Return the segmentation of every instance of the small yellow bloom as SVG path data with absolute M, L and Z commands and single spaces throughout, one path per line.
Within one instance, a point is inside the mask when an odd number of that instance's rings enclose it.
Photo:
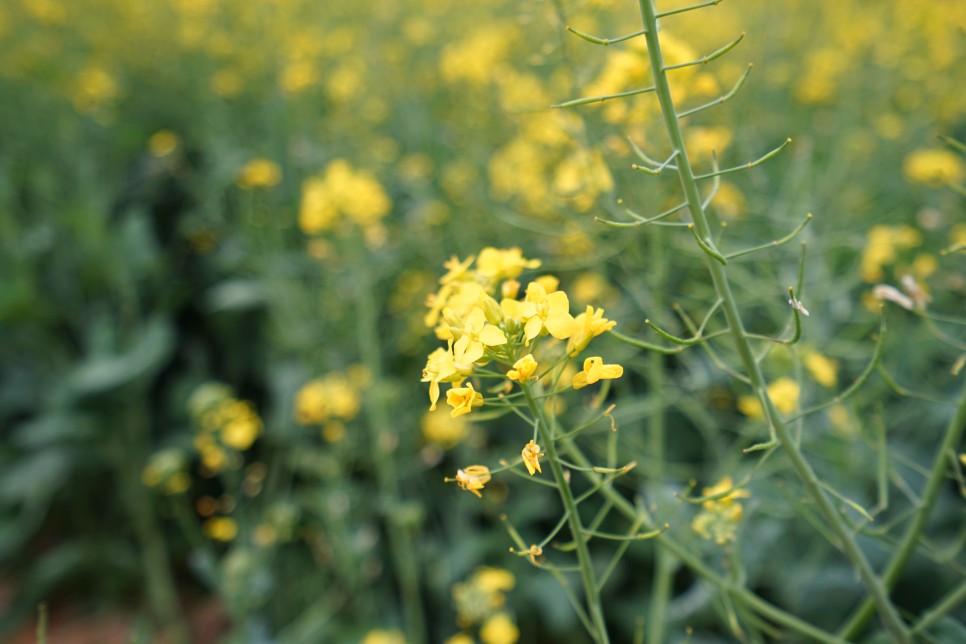
M 229 517 L 214 517 L 206 520 L 202 527 L 204 534 L 211 539 L 224 542 L 232 541 L 237 535 L 238 531 L 238 527 L 235 521 Z
M 459 363 L 464 364 L 469 364 L 477 362 L 483 357 L 486 347 L 503 345 L 507 343 L 507 339 L 503 331 L 494 325 L 487 323 L 483 309 L 476 307 L 470 313 L 465 320 L 461 329 L 451 325 L 451 332 L 454 337 L 458 337 L 454 346 L 454 353 Z M 445 320 L 450 309 L 444 309 L 443 314 Z
M 522 453 L 523 461 L 530 475 L 533 476 L 535 472 L 543 473 L 539 462 L 539 458 L 545 455 L 541 452 L 541 448 L 531 439 L 527 445 L 523 448 Z
M 837 383 L 838 362 L 827 357 L 815 351 L 808 351 L 804 357 L 804 364 L 806 368 L 817 382 L 826 387 L 834 387 Z
M 568 339 L 574 330 L 574 319 L 569 312 L 569 299 L 566 293 L 562 291 L 548 292 L 541 284 L 535 281 L 530 283 L 527 288 L 526 296 L 520 311 L 522 317 L 525 321 L 525 335 L 527 344 L 539 335 L 548 333 L 558 339 Z
M 543 263 L 539 260 L 528 260 L 523 257 L 521 249 L 517 247 L 506 249 L 499 249 L 488 247 L 481 251 L 477 260 L 477 269 L 480 274 L 495 282 L 502 279 L 512 279 L 518 277 L 524 269 L 538 268 Z
M 467 383 L 466 387 L 452 387 L 447 393 L 447 403 L 454 408 L 450 415 L 454 418 L 471 412 L 473 407 L 479 407 L 483 405 L 484 401 L 482 395 L 474 389 L 472 383 Z
M 585 349 L 593 338 L 616 326 L 616 321 L 606 319 L 602 308 L 595 309 L 589 304 L 584 312 L 579 314 L 575 317 L 574 330 L 567 343 L 567 353 L 573 358 Z
M 800 385 L 790 378 L 779 378 L 767 387 L 768 395 L 779 412 L 786 414 L 793 412 L 797 408 L 800 392 Z M 750 418 L 761 419 L 764 415 L 758 398 L 753 395 L 740 396 L 737 403 L 739 411 Z
M 282 172 L 278 164 L 271 160 L 260 158 L 256 158 L 246 163 L 239 172 L 236 183 L 241 189 L 268 188 L 276 186 L 281 180 Z
M 360 644 L 405 644 L 406 640 L 402 632 L 397 629 L 375 629 L 368 632 Z
M 735 489 L 731 476 L 726 476 L 717 484 L 709 488 L 704 488 L 703 493 L 704 497 L 719 497 L 706 499 L 702 504 L 702 511 L 692 520 L 692 529 L 701 537 L 710 540 L 714 540 L 717 544 L 721 545 L 734 540 L 738 524 L 743 516 L 743 508 L 738 500 L 750 497 L 750 492 L 742 489 Z
M 515 362 L 512 369 L 507 372 L 507 377 L 512 380 L 524 383 L 528 381 L 533 377 L 538 365 L 531 353 L 527 355 Z
M 482 498 L 480 491 L 491 479 L 491 475 L 488 467 L 480 465 L 473 465 L 463 469 L 459 469 L 454 480 L 458 484 L 461 489 L 470 491 L 478 497 Z
M 451 449 L 464 440 L 469 433 L 471 425 L 464 417 L 453 418 L 442 409 L 425 413 L 421 421 L 421 427 L 423 438 L 428 442 L 439 446 L 444 449 Z
M 507 614 L 500 611 L 487 619 L 480 628 L 480 639 L 485 644 L 515 644 L 519 639 L 519 630 Z
M 475 644 L 473 637 L 465 633 L 457 633 L 445 640 L 443 644 Z
M 180 139 L 177 134 L 169 130 L 160 130 L 150 137 L 148 144 L 148 150 L 151 156 L 158 158 L 168 156 L 177 150 L 180 145 Z
M 422 372 L 422 382 L 430 382 L 429 394 L 431 403 L 430 410 L 435 410 L 440 393 L 439 388 L 439 382 L 458 382 L 466 376 L 458 370 L 451 350 L 440 348 L 435 349 L 428 357 L 426 365 Z
M 623 374 L 623 367 L 618 364 L 603 364 L 602 357 L 590 357 L 584 360 L 583 371 L 579 372 L 573 377 L 572 384 L 574 389 L 580 389 L 604 379 L 613 379 L 620 378 Z
M 542 556 L 543 552 L 542 548 L 536 544 L 532 544 L 528 550 L 528 557 L 531 563 L 536 566 L 541 564 L 537 561 L 537 557 Z
M 940 185 L 949 183 L 960 184 L 966 177 L 966 165 L 961 158 L 951 151 L 937 148 L 931 149 L 922 149 L 911 152 L 905 159 L 903 163 L 903 173 L 909 182 L 933 185 Z

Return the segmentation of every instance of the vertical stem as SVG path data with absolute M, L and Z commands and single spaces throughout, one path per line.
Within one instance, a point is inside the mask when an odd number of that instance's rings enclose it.
M 419 561 L 415 547 L 411 522 L 407 520 L 401 506 L 398 477 L 394 455 L 398 439 L 391 429 L 392 425 L 384 397 L 385 393 L 381 358 L 383 354 L 378 326 L 379 311 L 374 298 L 375 280 L 366 251 L 357 235 L 356 269 L 363 277 L 357 303 L 356 329 L 360 355 L 372 378 L 372 384 L 369 395 L 365 397 L 364 406 L 375 465 L 375 471 L 382 501 L 392 561 L 399 582 L 408 633 L 407 641 L 422 642 L 427 640 L 420 590 Z
M 597 633 L 590 633 L 599 644 L 608 644 L 609 640 L 600 599 L 600 595 L 592 562 L 575 500 L 568 479 L 560 462 L 552 434 L 549 420 L 539 394 L 543 392 L 539 384 L 523 383 L 521 387 L 525 395 L 530 409 L 537 421 L 541 447 L 546 451 L 547 460 L 550 464 L 567 517 L 569 527 L 576 546 L 576 550 L 588 611 Z
M 966 427 L 966 389 L 963 390 L 955 415 L 950 420 L 942 442 L 938 449 L 923 492 L 919 507 L 895 551 L 882 576 L 884 586 L 888 589 L 893 588 L 915 550 L 919 538 L 937 500 L 945 477 L 948 455 L 955 450 Z M 873 613 L 874 605 L 868 598 L 853 615 L 841 630 L 841 635 L 848 639 L 858 637 Z
M 120 418 L 120 428 L 111 447 L 111 455 L 118 480 L 118 493 L 122 503 L 133 524 L 142 564 L 146 597 L 150 613 L 155 624 L 162 627 L 172 642 L 184 644 L 190 641 L 188 630 L 180 606 L 161 527 L 153 510 L 154 504 L 140 478 L 139 467 L 146 461 L 147 451 L 145 441 L 147 431 L 143 400 L 137 398 L 128 402 Z
M 771 428 L 810 497 L 837 538 L 839 546 L 856 569 L 864 585 L 871 596 L 887 629 L 896 642 L 909 642 L 908 630 L 898 614 L 885 589 L 852 535 L 821 488 L 816 475 L 796 445 L 767 393 L 765 380 L 748 341 L 741 316 L 723 266 L 707 255 L 705 260 L 715 288 L 723 303 L 722 307 L 741 361 L 764 410 Z M 695 231 L 709 246 L 713 244 L 710 229 L 684 143 L 684 139 L 670 91 L 659 41 L 656 13 L 652 0 L 638 0 L 645 30 L 649 60 L 657 95 L 660 102 L 665 128 L 672 146 L 677 153 L 678 176 L 694 222 Z

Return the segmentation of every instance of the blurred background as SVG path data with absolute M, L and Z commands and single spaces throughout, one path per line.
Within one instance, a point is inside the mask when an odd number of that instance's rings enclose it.
M 691 238 L 676 228 L 611 229 L 594 220 L 656 214 L 678 201 L 676 178 L 635 173 L 633 145 L 660 160 L 668 150 L 653 95 L 558 110 L 550 104 L 647 85 L 646 56 L 638 41 L 603 47 L 579 39 L 564 27 L 609 38 L 639 30 L 637 3 L 614 0 L 376 0 L 360 3 L 290 0 L 7 0 L 0 9 L 0 641 L 33 642 L 40 603 L 45 604 L 51 642 L 437 642 L 588 641 L 554 579 L 506 552 L 512 544 L 500 516 L 535 535 L 553 528 L 560 511 L 543 489 L 509 477 L 494 479 L 482 501 L 442 481 L 459 467 L 514 457 L 527 427 L 430 414 L 421 369 L 438 342 L 424 323 L 424 303 L 450 257 L 515 246 L 560 278 L 576 312 L 594 302 L 628 334 L 646 338 L 645 316 L 685 335 L 672 303 L 699 320 L 715 298 Z M 961 315 L 966 290 L 962 254 L 939 252 L 966 241 L 963 156 L 936 137 L 966 138 L 966 3 L 959 1 L 739 0 L 664 20 L 662 37 L 670 63 L 694 60 L 747 33 L 727 57 L 671 73 L 679 106 L 692 108 L 729 92 L 752 62 L 751 77 L 731 100 L 686 120 L 689 154 L 699 168 L 745 164 L 792 137 L 792 145 L 760 169 L 726 176 L 711 210 L 729 251 L 782 238 L 809 214 L 803 300 L 810 311 L 802 350 L 769 357 L 768 373 L 795 380 L 793 408 L 827 400 L 861 373 L 871 357 L 879 316 L 869 290 L 911 274 L 931 295 L 934 310 Z M 763 438 L 763 424 L 739 404 L 744 391 L 699 350 L 661 359 L 604 339 L 629 374 L 612 392 L 625 453 L 640 464 L 629 492 L 657 497 L 694 479 L 708 485 L 752 466 L 740 449 Z M 886 432 L 893 450 L 892 501 L 880 509 L 887 520 L 910 506 L 949 409 L 898 396 L 876 378 L 847 403 L 808 418 L 804 432 L 824 477 L 867 507 L 876 506 L 876 432 Z M 802 503 L 776 466 L 755 485 L 737 547 L 745 553 L 750 587 L 812 622 L 832 629 L 861 593 L 848 565 L 794 512 Z M 894 308 L 883 362 L 898 381 L 940 397 L 955 390 L 955 352 L 913 316 Z M 931 555 L 917 559 L 895 595 L 906 610 L 920 611 L 962 574 L 962 499 L 951 481 L 936 511 Z M 799 241 L 731 264 L 751 330 L 772 334 L 787 321 L 787 286 L 798 278 Z M 633 545 L 604 596 L 616 640 L 628 641 L 646 605 L 654 547 Z M 673 639 L 694 627 L 694 641 L 732 640 L 710 593 L 684 569 L 674 577 Z M 667 515 L 710 561 L 721 556 L 687 528 L 694 507 L 668 501 Z M 655 412 L 667 417 L 667 446 L 660 464 L 650 457 L 645 424 Z M 889 554 L 883 534 L 870 546 L 874 563 Z

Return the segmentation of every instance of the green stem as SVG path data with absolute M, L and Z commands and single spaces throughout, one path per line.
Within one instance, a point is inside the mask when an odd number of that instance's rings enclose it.
M 727 277 L 724 265 L 707 255 L 705 261 L 717 293 L 722 302 L 722 308 L 732 334 L 735 346 L 754 390 L 761 402 L 770 426 L 810 497 L 839 542 L 839 546 L 856 569 L 893 639 L 898 642 L 909 642 L 908 630 L 891 601 L 888 594 L 849 530 L 821 488 L 815 473 L 796 445 L 767 393 L 765 380 L 748 341 L 741 316 Z M 693 170 L 688 158 L 683 135 L 664 69 L 663 56 L 659 41 L 656 13 L 652 0 L 638 0 L 644 26 L 650 65 L 666 131 L 673 149 L 678 152 L 678 175 L 694 221 L 695 233 L 709 246 L 712 238 Z
M 358 344 L 363 362 L 370 373 L 372 385 L 369 394 L 365 398 L 364 407 L 377 480 L 382 502 L 380 506 L 383 512 L 393 565 L 399 581 L 408 634 L 407 641 L 418 642 L 426 641 L 426 631 L 420 590 L 419 563 L 415 547 L 411 512 L 404 511 L 399 495 L 399 483 L 394 454 L 399 436 L 391 429 L 393 425 L 384 398 L 381 337 L 378 328 L 379 314 L 374 295 L 376 285 L 364 247 L 359 243 L 356 252 L 356 264 L 364 279 L 358 292 L 356 324 Z
M 596 632 L 591 634 L 599 644 L 608 644 L 609 640 L 603 613 L 597 581 L 576 502 L 573 495 L 568 478 L 560 461 L 551 431 L 551 426 L 543 403 L 542 392 L 539 383 L 521 385 L 531 412 L 537 420 L 538 430 L 542 447 L 546 454 L 546 460 L 550 464 L 567 517 L 569 527 L 574 540 L 585 597 L 589 614 Z
M 912 628 L 912 633 L 919 636 L 923 631 L 946 615 L 954 610 L 961 604 L 966 601 L 966 579 L 957 586 L 941 601 L 921 616 L 920 621 Z
M 669 531 L 657 537 L 658 544 L 700 577 L 755 611 L 773 622 L 814 641 L 838 644 L 843 644 L 845 640 L 833 634 L 824 631 L 777 607 L 763 599 L 744 587 L 738 586 L 732 581 L 714 571 L 691 553 L 683 542 Z M 600 488 L 602 494 L 613 503 L 614 507 L 629 520 L 636 521 L 641 519 L 643 513 L 611 486 L 603 485 Z M 561 441 L 568 454 L 580 465 L 587 466 L 591 463 L 574 443 L 567 438 Z M 584 476 L 594 485 L 600 485 L 600 475 L 592 472 L 584 472 Z M 645 517 L 643 523 L 645 530 L 656 530 L 653 522 Z
M 966 389 L 964 389 L 955 414 L 948 425 L 942 442 L 937 452 L 925 486 L 919 506 L 882 576 L 882 582 L 886 589 L 891 589 L 896 584 L 914 552 L 919 538 L 923 531 L 941 490 L 947 465 L 948 454 L 955 450 L 966 428 Z M 873 612 L 874 606 L 870 600 L 866 600 L 853 615 L 840 631 L 843 637 L 850 639 L 857 637 L 863 630 Z

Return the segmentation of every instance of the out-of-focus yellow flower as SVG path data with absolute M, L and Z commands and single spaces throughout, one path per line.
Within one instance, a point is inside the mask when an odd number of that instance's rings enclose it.
M 519 638 L 519 630 L 507 614 L 503 612 L 498 612 L 487 619 L 482 625 L 480 629 L 480 639 L 485 644 L 515 644 Z
M 177 134 L 169 130 L 160 130 L 151 136 L 148 142 L 148 151 L 151 156 L 158 158 L 168 156 L 177 150 L 180 145 L 180 139 Z
M 458 470 L 455 478 L 450 480 L 457 482 L 460 488 L 471 492 L 481 499 L 482 497 L 480 491 L 492 478 L 488 467 L 480 465 L 474 465 Z
M 475 624 L 479 624 L 500 611 L 506 603 L 505 593 L 513 589 L 515 585 L 515 578 L 508 570 L 485 566 L 477 569 L 467 581 L 455 584 L 452 589 L 452 595 L 457 612 L 457 622 L 462 628 L 467 628 Z
M 356 416 L 361 406 L 360 396 L 357 387 L 350 382 L 346 375 L 339 372 L 333 372 L 321 378 L 314 379 L 301 387 L 296 395 L 294 416 L 297 423 L 302 425 L 321 424 L 332 418 L 350 420 Z
M 475 644 L 473 637 L 465 633 L 458 633 L 444 640 L 444 644 Z
M 472 383 L 467 383 L 465 387 L 453 387 L 447 391 L 447 403 L 452 407 L 451 416 L 455 418 L 470 413 L 474 407 L 481 407 L 484 403 L 483 396 L 473 388 Z
M 523 257 L 521 249 L 517 247 L 506 249 L 499 249 L 490 247 L 482 249 L 476 261 L 478 273 L 490 279 L 493 283 L 505 279 L 513 279 L 519 276 L 524 269 L 531 269 L 538 268 L 542 263 L 540 259 L 529 260 Z
M 234 519 L 227 517 L 212 517 L 204 522 L 202 529 L 204 534 L 209 538 L 218 541 L 226 542 L 234 540 L 238 533 L 238 526 Z
M 713 127 L 697 127 L 689 129 L 686 142 L 689 158 L 695 161 L 706 161 L 711 159 L 713 152 L 719 159 L 730 144 L 733 138 L 733 133 L 729 128 L 721 126 Z
M 368 632 L 362 640 L 360 644 L 406 644 L 405 638 L 402 632 L 397 629 L 375 629 Z
M 731 218 L 740 218 L 745 214 L 746 208 L 746 202 L 743 194 L 735 184 L 723 180 L 720 184 L 712 202 L 717 212 L 724 217 Z
M 391 209 L 392 203 L 375 176 L 366 171 L 354 169 L 345 159 L 337 159 L 330 163 L 322 175 L 308 178 L 303 184 L 299 218 L 299 224 L 304 233 L 311 235 L 321 233 L 331 229 L 340 222 L 340 215 L 344 215 L 350 221 L 364 228 L 377 224 Z
M 960 185 L 966 178 L 966 165 L 961 157 L 949 150 L 938 148 L 916 150 L 907 155 L 903 162 L 902 172 L 909 182 L 937 186 L 951 183 Z
M 737 500 L 750 497 L 750 492 L 743 489 L 733 489 L 734 485 L 730 476 L 726 476 L 717 485 L 703 489 L 703 496 L 710 497 L 724 496 L 705 500 L 702 504 L 702 511 L 692 520 L 692 529 L 702 538 L 715 541 L 719 546 L 734 540 L 737 526 L 743 515 L 743 507 Z
M 586 311 L 577 315 L 574 320 L 574 330 L 567 343 L 567 353 L 572 357 L 576 356 L 587 347 L 592 339 L 616 326 L 616 321 L 606 319 L 602 308 L 595 309 L 588 304 Z
M 274 187 L 280 183 L 282 175 L 281 169 L 277 163 L 268 159 L 261 158 L 257 158 L 249 161 L 241 168 L 236 179 L 236 185 L 243 189 L 266 188 Z
M 876 282 L 884 279 L 883 267 L 892 264 L 897 260 L 899 251 L 915 247 L 922 243 L 922 235 L 918 230 L 910 226 L 890 226 L 878 225 L 872 227 L 867 236 L 867 243 L 862 255 L 860 269 L 862 278 L 868 282 Z
M 115 100 L 120 95 L 120 87 L 112 74 L 104 68 L 96 65 L 90 65 L 79 72 L 75 79 L 71 98 L 77 110 L 84 113 L 92 113 Z
M 528 354 L 515 362 L 512 369 L 507 372 L 507 377 L 512 380 L 524 383 L 528 381 L 533 377 L 538 365 L 532 354 Z
M 190 487 L 191 479 L 187 472 L 188 462 L 187 454 L 176 448 L 167 448 L 154 453 L 150 458 L 148 463 L 142 471 L 141 480 L 147 487 L 158 488 L 165 494 L 172 495 L 184 493 Z
M 423 437 L 426 441 L 438 445 L 444 449 L 451 449 L 463 441 L 470 432 L 471 425 L 465 417 L 453 417 L 440 408 L 439 410 L 430 411 L 423 415 L 421 423 L 421 429 Z
M 803 361 L 806 368 L 817 382 L 826 387 L 833 387 L 837 384 L 838 362 L 827 357 L 815 351 L 809 351 L 805 353 Z
M 623 374 L 623 367 L 618 364 L 604 364 L 602 357 L 587 357 L 583 364 L 583 371 L 579 372 L 573 377 L 572 383 L 573 389 L 580 389 L 595 383 L 601 380 L 620 378 Z
M 531 477 L 536 472 L 543 473 L 539 462 L 539 458 L 544 456 L 539 445 L 535 444 L 534 440 L 531 439 L 524 447 L 522 451 L 523 461 Z
M 784 414 L 792 413 L 797 407 L 801 388 L 797 382 L 787 377 L 783 377 L 776 380 L 767 387 L 768 394 L 777 410 Z M 755 395 L 745 395 L 738 398 L 738 409 L 749 418 L 760 419 L 764 417 L 760 402 Z

